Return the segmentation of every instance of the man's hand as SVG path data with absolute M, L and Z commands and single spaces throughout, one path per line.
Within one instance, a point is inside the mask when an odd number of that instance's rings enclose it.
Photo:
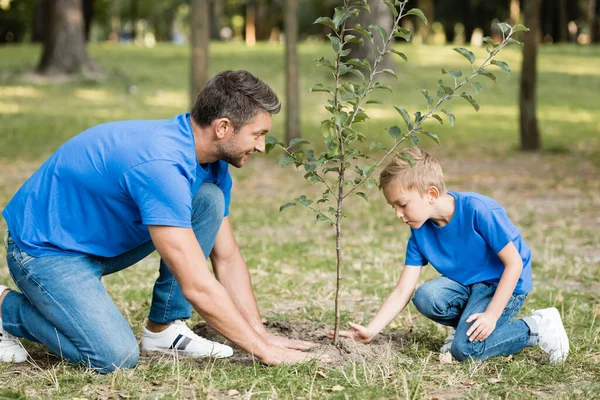
M 320 355 L 309 354 L 299 351 L 280 347 L 270 346 L 268 353 L 260 359 L 263 363 L 268 365 L 289 364 L 293 364 L 311 361 L 311 360 L 318 359 L 322 362 L 330 364 L 332 361 L 328 356 L 324 355 L 318 356 Z
M 350 331 L 340 331 L 339 336 L 353 339 L 361 343 L 367 344 L 370 343 L 377 334 L 377 332 L 373 332 L 368 328 L 361 325 L 349 322 L 348 324 L 352 330 Z M 334 331 L 330 331 L 327 336 L 332 340 L 334 336 Z
M 266 342 L 269 344 L 280 348 L 298 350 L 310 350 L 310 349 L 318 346 L 318 344 L 313 342 L 291 339 L 279 336 L 273 335 L 269 333 L 263 336 Z
M 490 334 L 494 331 L 498 318 L 488 312 L 482 313 L 477 313 L 470 315 L 466 321 L 468 323 L 475 321 L 466 333 L 469 337 L 469 341 L 482 341 L 488 338 Z

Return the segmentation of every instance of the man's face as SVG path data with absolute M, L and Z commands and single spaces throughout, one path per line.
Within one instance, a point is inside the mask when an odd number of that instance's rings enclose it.
M 261 110 L 250 122 L 242 127 L 236 132 L 232 132 L 228 138 L 224 139 L 224 142 L 217 145 L 219 152 L 219 158 L 238 168 L 243 166 L 251 153 L 258 152 L 264 152 L 265 148 L 265 140 L 266 134 L 270 131 L 271 127 L 272 118 L 270 114 Z
M 383 193 L 387 201 L 394 209 L 396 217 L 412 228 L 417 229 L 421 227 L 430 216 L 431 210 L 431 205 L 427 195 L 419 193 L 417 190 L 405 190 L 396 184 L 392 183 L 383 189 Z

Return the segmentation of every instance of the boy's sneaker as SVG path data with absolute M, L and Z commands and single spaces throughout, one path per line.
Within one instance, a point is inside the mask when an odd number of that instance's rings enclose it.
M 555 307 L 545 309 L 532 311 L 532 315 L 536 315 L 541 318 L 538 329 L 539 333 L 538 345 L 544 352 L 548 353 L 550 363 L 560 363 L 566 360 L 569 350 L 569 341 L 559 312 Z
M 454 328 L 451 328 L 449 335 L 448 335 L 444 341 L 444 342 L 439 351 L 442 353 L 450 352 L 455 335 L 456 331 Z
M 225 358 L 233 355 L 233 351 L 231 347 L 215 342 L 210 341 L 197 335 L 181 320 L 175 320 L 168 328 L 163 331 L 158 333 L 154 333 L 143 327 L 142 339 L 141 344 L 143 350 L 167 353 L 172 353 L 177 352 L 179 356 Z
M 18 338 L 15 337 L 2 329 L 2 321 L 0 318 L 0 362 L 13 362 L 18 363 L 26 361 L 28 355 L 26 351 L 21 344 Z

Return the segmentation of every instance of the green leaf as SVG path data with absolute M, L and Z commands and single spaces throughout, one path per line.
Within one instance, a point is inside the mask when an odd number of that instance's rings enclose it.
M 366 165 L 364 169 L 363 170 L 363 176 L 368 177 L 366 176 L 370 176 L 377 167 L 376 165 Z
M 510 74 L 511 71 L 509 66 L 506 62 L 498 60 L 492 60 L 491 63 L 492 64 L 497 66 L 502 69 L 505 73 Z
M 367 100 L 366 104 L 383 104 L 383 102 L 379 100 L 375 99 L 370 99 L 372 100 Z
M 372 24 L 373 25 L 369 25 L 369 28 L 378 32 L 382 39 L 382 42 L 386 43 L 385 42 L 387 38 L 387 34 L 386 30 L 382 27 L 381 26 Z
M 439 121 L 439 123 L 443 125 L 443 119 L 437 114 L 432 114 L 431 117 Z
M 322 136 L 326 138 L 334 136 L 336 134 L 333 123 L 331 120 L 326 120 L 321 122 L 321 130 Z
M 356 43 L 362 46 L 363 44 L 364 46 L 364 40 L 363 38 L 359 38 L 353 35 L 347 35 L 344 37 L 344 41 L 350 43 Z
M 491 37 L 487 36 L 483 38 L 484 43 L 485 43 L 488 45 L 492 46 L 492 48 L 497 48 L 499 45 L 499 43 L 496 43 Z
M 523 32 L 528 32 L 531 30 L 525 26 L 521 24 L 515 24 L 512 29 L 513 29 L 513 33 L 515 33 L 525 31 Z
M 356 195 L 361 197 L 362 198 L 367 202 L 369 201 L 368 198 L 368 196 L 363 192 L 356 192 Z
M 401 136 L 401 129 L 397 126 L 393 126 L 388 129 L 388 131 L 389 133 L 392 138 L 397 139 Z
M 291 140 L 288 147 L 293 147 L 297 145 L 304 144 L 309 144 L 311 143 L 307 140 L 303 138 L 295 138 Z
M 358 76 L 363 82 L 365 81 L 365 77 L 363 73 L 360 70 L 356 69 L 353 68 L 350 72 L 351 73 Z
M 322 84 L 320 83 L 315 85 L 308 91 L 311 92 L 326 92 L 332 94 L 333 94 L 333 89 L 329 87 L 326 87 Z
M 521 42 L 512 38 L 508 38 L 507 41 L 507 43 L 511 44 L 512 43 L 520 45 L 522 47 L 524 47 L 524 44 Z
M 483 89 L 482 85 L 478 82 L 469 81 L 470 85 L 475 89 L 476 94 L 479 94 Z
M 285 157 L 281 157 L 279 161 L 279 166 L 283 168 L 295 162 L 294 158 L 293 158 L 289 156 L 283 156 Z
M 373 37 L 374 39 L 372 32 L 364 28 L 359 24 L 357 24 L 351 29 L 353 29 L 360 33 L 367 38 L 372 42 L 373 42 Z
M 341 76 L 349 72 L 353 69 L 353 66 L 344 64 L 340 64 L 338 73 L 340 77 Z
M 337 31 L 343 22 L 350 16 L 345 13 L 345 11 L 343 7 L 335 7 L 334 12 L 333 22 L 335 25 Z
M 478 73 L 478 75 L 481 75 L 486 77 L 496 82 L 497 78 L 496 77 L 493 73 L 489 72 L 483 68 L 481 68 Z
M 467 100 L 474 108 L 477 112 L 480 108 L 480 107 L 478 104 L 469 93 L 465 92 L 462 92 L 460 96 Z
M 398 55 L 402 58 L 407 62 L 408 60 L 407 56 L 405 54 L 394 49 L 389 50 L 394 53 Z
M 393 91 L 390 85 L 387 85 L 380 82 L 375 82 L 374 86 L 373 84 L 373 89 L 384 89 L 390 91 L 390 93 L 393 93 Z
M 427 100 L 428 104 L 431 106 L 433 103 L 433 98 L 429 95 L 427 90 L 425 89 L 420 89 L 420 91 L 424 96 Z
M 397 80 L 398 78 L 395 72 L 391 69 L 383 69 L 382 72 L 392 76 L 396 78 Z
M 418 17 L 427 25 L 428 23 L 427 19 L 424 14 L 420 9 L 414 8 L 405 13 L 407 14 L 405 15 L 414 15 Z
M 330 221 L 329 218 L 320 212 L 318 212 L 316 216 L 316 221 Z
M 313 203 L 313 201 L 309 199 L 304 195 L 301 195 L 301 196 L 295 199 L 297 203 L 298 204 L 304 207 L 307 207 Z
M 370 146 L 369 150 L 372 150 L 376 148 L 381 149 L 385 149 L 385 147 L 382 143 L 375 141 L 373 141 Z
M 265 151 L 267 154 L 276 146 L 284 147 L 284 143 L 278 141 L 275 137 L 271 136 L 267 136 L 265 140 Z
M 335 31 L 337 29 L 332 19 L 327 17 L 319 17 L 312 23 L 315 24 L 321 24 L 326 26 L 330 28 Z
M 439 145 L 440 145 L 440 142 L 438 137 L 435 133 L 429 132 L 424 131 L 423 134 L 430 138 L 434 141 Z
M 279 208 L 279 212 L 281 212 L 287 208 L 292 206 L 296 206 L 296 203 L 292 202 L 289 202 L 283 205 Z
M 334 51 L 336 54 L 340 53 L 341 49 L 341 43 L 338 37 L 330 34 L 328 36 L 332 45 L 332 47 Z
M 419 142 L 419 138 L 415 135 L 411 135 L 410 138 L 410 140 L 413 145 L 414 146 L 418 146 Z
M 511 29 L 510 25 L 506 23 L 498 23 L 498 27 L 500 28 L 503 33 L 506 33 L 510 31 Z
M 370 71 L 372 71 L 372 67 L 370 63 L 367 60 L 363 59 L 354 58 L 352 59 L 348 60 L 344 63 L 351 65 Z
M 335 172 L 339 173 L 339 168 L 337 167 L 328 167 L 323 169 L 323 174 L 327 174 L 329 172 Z
M 463 48 L 456 47 L 456 48 L 452 49 L 457 52 L 463 56 L 468 60 L 469 60 L 472 65 L 475 61 L 475 57 L 473 53 L 467 49 Z
M 403 108 L 398 106 L 394 106 L 394 107 L 398 113 L 399 112 L 405 121 L 407 125 L 410 124 L 411 118 L 410 120 L 410 116 L 407 111 Z
M 400 37 L 407 41 L 410 41 L 411 37 L 411 31 L 405 28 L 398 28 L 398 29 L 394 31 L 394 37 Z
M 394 16 L 395 17 L 399 16 L 398 15 L 398 11 L 391 1 L 387 0 L 384 0 L 385 5 L 387 6 Z
M 445 113 L 447 116 L 450 122 L 452 127 L 454 127 L 455 123 L 455 117 L 453 113 L 450 110 L 446 109 L 442 109 L 441 112 Z
M 399 155 L 408 162 L 411 167 L 414 168 L 414 163 L 411 156 L 407 153 L 406 152 L 403 152 L 399 153 Z

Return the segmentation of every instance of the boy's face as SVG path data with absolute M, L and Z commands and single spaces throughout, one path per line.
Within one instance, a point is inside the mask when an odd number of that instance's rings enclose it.
M 383 193 L 388 203 L 394 208 L 397 218 L 401 220 L 413 229 L 418 229 L 431 217 L 433 203 L 435 203 L 436 198 L 429 193 L 422 194 L 415 190 L 406 190 L 399 185 L 392 183 L 383 189 Z

